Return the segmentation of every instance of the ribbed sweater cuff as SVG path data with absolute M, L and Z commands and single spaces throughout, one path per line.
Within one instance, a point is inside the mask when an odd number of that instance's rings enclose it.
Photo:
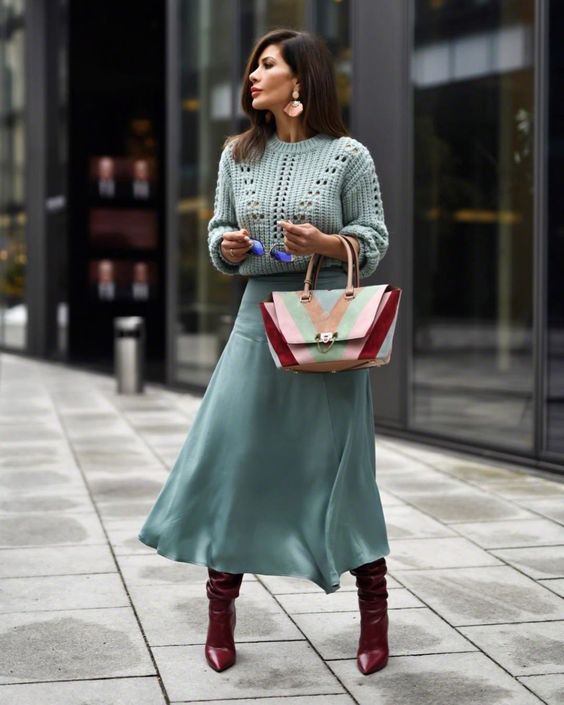
M 223 238 L 224 233 L 229 232 L 233 230 L 232 226 L 228 226 L 224 228 L 219 228 L 208 238 L 210 255 L 213 265 L 221 272 L 230 275 L 234 275 L 239 273 L 239 264 L 235 264 L 226 260 L 222 254 L 220 245 Z

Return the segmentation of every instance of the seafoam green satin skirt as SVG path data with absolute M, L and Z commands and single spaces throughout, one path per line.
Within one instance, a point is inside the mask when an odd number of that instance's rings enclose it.
M 277 369 L 269 351 L 258 303 L 274 290 L 297 290 L 303 286 L 303 272 L 249 278 L 231 334 L 214 371 L 195 418 L 171 471 L 137 538 L 171 560 L 205 565 L 226 572 L 300 577 L 311 580 L 329 594 L 340 588 L 340 574 L 390 553 L 375 472 L 375 441 L 369 369 L 335 373 L 297 374 Z M 321 270 L 317 288 L 343 288 L 347 277 L 338 267 Z

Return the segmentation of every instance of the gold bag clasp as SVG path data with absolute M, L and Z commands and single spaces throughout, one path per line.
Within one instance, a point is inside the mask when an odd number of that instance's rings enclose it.
M 315 337 L 316 342 L 319 352 L 325 353 L 329 351 L 334 343 L 338 336 L 338 332 L 336 331 L 334 332 L 325 332 L 317 333 Z M 328 347 L 320 347 L 321 343 L 322 344 Z

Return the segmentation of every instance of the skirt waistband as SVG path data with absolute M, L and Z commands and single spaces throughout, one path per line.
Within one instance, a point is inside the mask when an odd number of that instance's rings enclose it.
M 294 282 L 299 282 L 303 283 L 306 274 L 306 270 L 295 272 L 295 271 L 280 273 L 260 275 L 252 276 L 248 278 L 248 282 L 285 282 L 289 281 Z M 347 273 L 339 267 L 331 267 L 323 268 L 319 271 L 318 282 L 325 280 L 325 279 L 342 278 L 346 280 Z

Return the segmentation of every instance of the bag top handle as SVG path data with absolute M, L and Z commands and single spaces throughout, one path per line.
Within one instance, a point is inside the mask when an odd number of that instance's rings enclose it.
M 359 263 L 357 254 L 355 249 L 351 242 L 344 236 L 337 234 L 340 239 L 344 243 L 347 254 L 347 280 L 345 294 L 345 299 L 351 299 L 355 297 L 354 289 L 360 287 Z M 304 281 L 304 290 L 300 297 L 300 302 L 305 303 L 311 301 L 311 291 L 315 289 L 317 284 L 318 275 L 321 268 L 321 263 L 325 255 L 314 253 L 310 258 Z
M 346 247 L 350 247 L 353 259 L 353 287 L 358 288 L 360 285 L 359 262 L 358 256 L 354 247 L 349 239 L 345 236 L 337 235 L 343 240 Z M 318 260 L 314 265 L 313 280 L 312 289 L 316 289 L 318 275 L 321 270 L 321 261 L 323 256 L 319 256 Z

